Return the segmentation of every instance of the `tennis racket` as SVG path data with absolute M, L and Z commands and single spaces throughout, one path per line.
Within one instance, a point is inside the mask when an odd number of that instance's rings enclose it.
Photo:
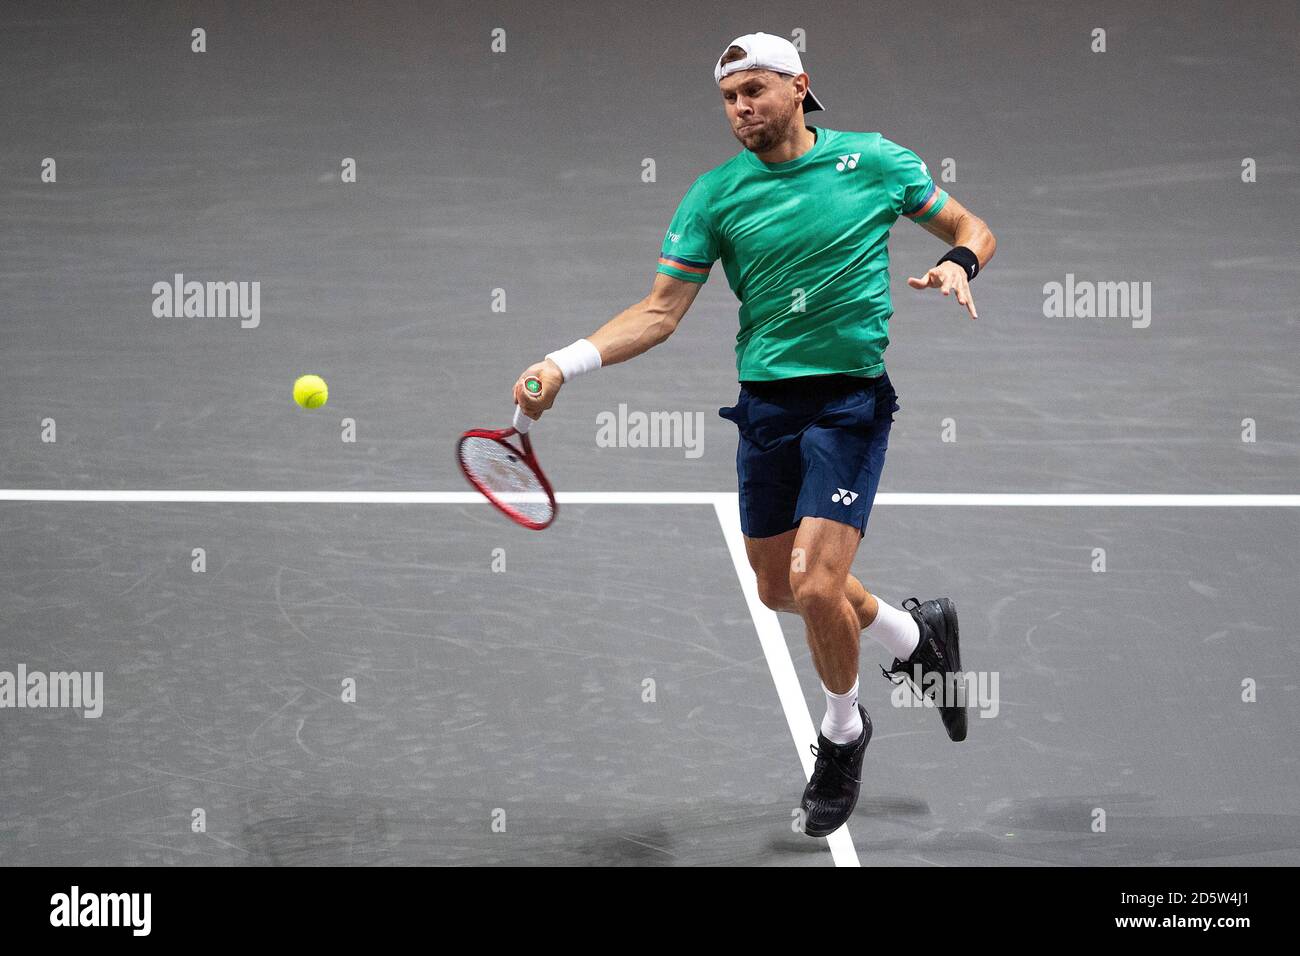
M 557 512 L 555 495 L 535 456 L 528 433 L 535 421 L 524 414 L 521 406 L 515 406 L 513 427 L 499 430 L 470 429 L 460 437 L 457 448 L 458 462 L 468 481 L 499 510 L 518 524 L 533 530 L 542 530 L 551 524 Z M 540 393 L 542 386 L 540 380 L 530 376 L 523 385 L 532 394 Z M 507 440 L 518 435 L 518 446 Z

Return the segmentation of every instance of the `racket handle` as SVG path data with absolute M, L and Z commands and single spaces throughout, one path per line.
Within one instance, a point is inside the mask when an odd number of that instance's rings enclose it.
M 521 406 L 516 405 L 514 413 L 513 424 L 514 429 L 522 435 L 527 433 L 535 421 L 523 413 Z

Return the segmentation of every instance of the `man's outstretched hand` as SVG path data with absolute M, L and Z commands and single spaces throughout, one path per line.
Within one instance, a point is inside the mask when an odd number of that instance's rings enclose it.
M 940 288 L 945 296 L 955 293 L 957 302 L 968 310 L 972 319 L 978 318 L 968 281 L 962 266 L 950 261 L 945 261 L 930 269 L 923 278 L 908 277 L 908 285 L 915 289 Z

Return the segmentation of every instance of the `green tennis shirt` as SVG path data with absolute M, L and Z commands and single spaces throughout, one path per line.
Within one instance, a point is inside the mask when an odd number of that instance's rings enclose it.
M 739 380 L 750 381 L 836 373 L 873 377 L 883 372 L 891 308 L 887 242 L 890 229 L 900 215 L 922 223 L 937 214 L 947 202 L 947 194 L 935 186 L 924 163 L 915 153 L 872 132 L 848 132 L 809 127 L 817 139 L 810 150 L 794 160 L 769 165 L 747 149 L 696 179 L 683 198 L 665 235 L 657 271 L 687 281 L 704 283 L 715 261 L 720 259 L 729 284 L 740 303 L 736 355 Z

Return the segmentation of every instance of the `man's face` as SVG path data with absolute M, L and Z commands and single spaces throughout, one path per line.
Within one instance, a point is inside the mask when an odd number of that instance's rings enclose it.
M 798 111 L 807 85 L 806 73 L 793 78 L 765 70 L 745 70 L 724 77 L 720 84 L 727 116 L 732 132 L 745 148 L 758 153 L 766 152 L 787 138 L 789 129 Z M 800 76 L 803 86 L 800 90 Z

